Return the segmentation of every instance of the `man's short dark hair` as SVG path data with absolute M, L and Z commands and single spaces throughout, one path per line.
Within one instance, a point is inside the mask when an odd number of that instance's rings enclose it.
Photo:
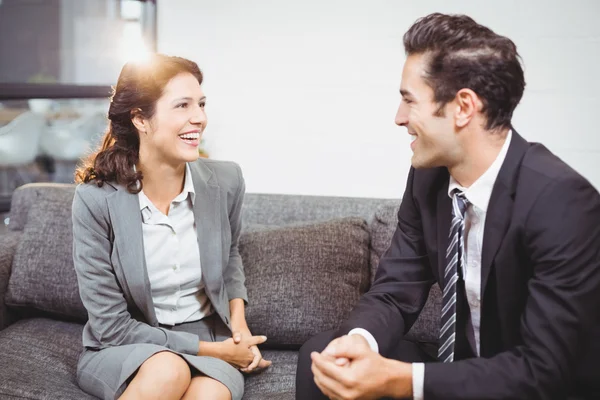
M 434 101 L 439 104 L 441 112 L 443 106 L 454 99 L 459 90 L 465 88 L 473 90 L 483 102 L 483 112 L 487 119 L 486 128 L 490 130 L 498 128 L 510 128 L 513 111 L 521 100 L 525 85 L 524 75 L 515 44 L 508 38 L 498 35 L 488 28 L 477 23 L 470 17 L 463 15 L 449 15 L 434 13 L 417 20 L 404 35 L 404 46 L 407 55 L 422 54 L 426 57 L 427 65 L 424 79 L 434 92 Z

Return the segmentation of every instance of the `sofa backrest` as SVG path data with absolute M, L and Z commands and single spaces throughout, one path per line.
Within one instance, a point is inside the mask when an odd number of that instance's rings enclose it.
M 377 209 L 384 207 L 398 207 L 400 199 L 357 198 L 349 197 L 268 194 L 247 193 L 244 198 L 243 211 L 243 219 L 244 225 L 282 226 L 296 223 L 322 221 L 346 217 L 361 217 L 370 224 L 373 220 Z M 11 207 L 9 230 L 23 230 L 31 204 L 35 201 L 42 190 L 46 199 L 54 199 L 60 201 L 74 197 L 75 185 L 65 184 L 35 183 L 21 186 L 14 192 Z M 65 205 L 70 207 L 70 203 Z
M 364 219 L 367 223 L 371 223 L 378 208 L 386 206 L 395 207 L 399 205 L 400 199 L 387 199 L 317 196 L 299 195 L 265 194 L 258 194 L 250 193 L 245 196 L 243 207 L 244 225 L 255 225 L 282 226 L 296 223 L 322 221 L 347 217 L 358 217 Z
M 9 305 L 31 307 L 52 312 L 58 309 L 65 311 L 65 315 L 79 319 L 86 318 L 76 290 L 77 286 L 72 265 L 72 239 L 70 213 L 75 185 L 38 183 L 23 186 L 15 191 L 12 202 L 9 229 L 18 232 L 21 237 L 15 261 L 20 261 L 21 272 L 14 271 L 9 282 L 9 292 L 6 299 Z M 304 225 L 309 222 L 338 220 L 345 217 L 359 217 L 368 223 L 370 263 L 369 274 L 372 279 L 380 257 L 388 247 L 397 222 L 396 215 L 400 200 L 267 194 L 248 193 L 245 197 L 243 208 L 243 218 L 246 229 L 256 226 L 278 227 L 290 225 Z M 436 324 L 435 311 L 431 306 L 432 312 L 426 312 L 425 322 L 414 327 L 420 340 L 428 340 L 435 336 Z M 430 303 L 439 303 L 439 288 L 430 299 Z M 45 241 L 40 247 L 36 248 L 41 240 Z M 57 292 L 63 293 L 57 297 Z

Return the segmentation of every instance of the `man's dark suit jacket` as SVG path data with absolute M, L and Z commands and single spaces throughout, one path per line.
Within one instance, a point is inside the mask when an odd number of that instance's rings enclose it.
M 588 397 L 600 384 L 600 195 L 586 180 L 540 144 L 528 143 L 514 131 L 509 149 L 494 186 L 487 211 L 482 252 L 480 358 L 465 350 L 465 329 L 457 328 L 456 361 L 452 363 L 425 363 L 424 395 L 426 400 L 447 399 L 564 399 L 576 393 Z M 373 287 L 362 298 L 339 331 L 342 335 L 356 327 L 364 328 L 374 336 L 383 355 L 389 354 L 410 328 L 422 310 L 432 284 L 437 281 L 441 286 L 451 218 L 451 200 L 448 195 L 449 174 L 447 168 L 411 169 L 398 215 L 398 225 L 389 249 L 381 260 Z M 469 311 L 465 299 L 458 312 L 458 320 L 464 320 Z

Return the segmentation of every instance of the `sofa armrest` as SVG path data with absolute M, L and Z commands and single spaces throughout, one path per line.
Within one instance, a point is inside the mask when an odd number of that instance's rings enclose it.
M 6 328 L 11 322 L 11 316 L 5 304 L 5 298 L 11 273 L 13 258 L 22 233 L 18 231 L 9 231 L 0 235 L 0 330 Z

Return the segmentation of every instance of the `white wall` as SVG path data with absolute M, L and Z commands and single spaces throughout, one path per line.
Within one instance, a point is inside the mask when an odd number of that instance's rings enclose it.
M 600 187 L 600 172 L 597 159 L 600 155 L 600 133 L 596 123 L 600 102 L 600 82 L 595 72 L 600 64 L 600 2 L 593 0 L 511 0 L 477 1 L 319 0 L 288 1 L 276 0 L 158 0 L 158 51 L 188 57 L 199 63 L 205 75 L 204 89 L 208 99 L 207 109 L 209 124 L 205 134 L 207 148 L 212 158 L 235 160 L 243 167 L 249 192 L 397 198 L 402 195 L 410 162 L 409 138 L 405 129 L 394 125 L 394 117 L 400 98 L 398 92 L 404 58 L 402 35 L 417 18 L 432 12 L 465 13 L 514 40 L 525 63 L 527 87 L 524 98 L 515 115 L 514 125 L 528 140 L 542 142 L 590 180 L 596 187 Z

